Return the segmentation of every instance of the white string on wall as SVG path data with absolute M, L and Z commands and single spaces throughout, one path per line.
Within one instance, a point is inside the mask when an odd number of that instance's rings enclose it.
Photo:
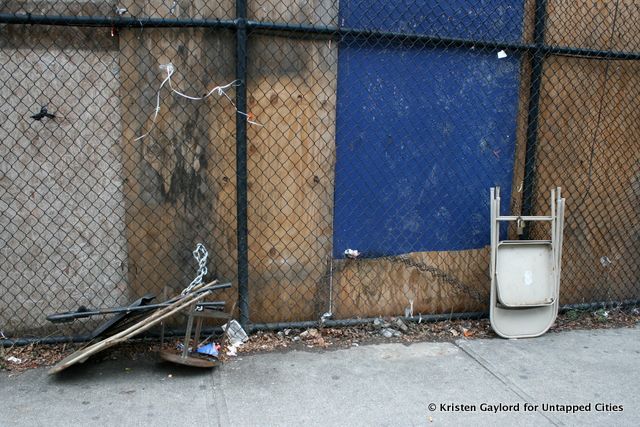
M 239 86 L 239 81 L 235 80 L 225 85 L 215 87 L 202 97 L 192 96 L 183 93 L 174 88 L 172 82 L 171 78 L 175 71 L 175 66 L 171 63 L 159 65 L 159 68 L 166 71 L 166 76 L 159 86 L 156 96 L 156 104 L 153 116 L 152 117 L 152 127 L 144 134 L 134 139 L 135 142 L 148 136 L 155 125 L 160 109 L 160 97 L 163 86 L 168 83 L 170 90 L 177 95 L 190 100 L 197 101 L 203 100 L 216 93 L 220 96 L 224 96 L 233 106 L 236 112 L 241 115 L 246 117 L 248 123 L 258 126 L 263 126 L 263 125 L 254 120 L 252 115 L 238 110 L 234 102 L 225 91 L 230 88 Z

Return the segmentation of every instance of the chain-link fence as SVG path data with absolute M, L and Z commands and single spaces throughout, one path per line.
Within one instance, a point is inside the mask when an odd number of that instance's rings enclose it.
M 192 251 L 200 241 L 209 249 L 208 278 L 231 279 L 235 288 L 222 296 L 245 325 L 264 327 L 324 319 L 336 323 L 359 318 L 485 312 L 489 298 L 489 187 L 501 186 L 505 211 L 525 215 L 548 214 L 548 190 L 561 185 L 567 204 L 560 304 L 635 303 L 640 297 L 640 7 L 629 1 L 494 0 L 404 1 L 180 0 L 15 0 L 3 2 L 0 11 L 0 330 L 11 336 L 75 335 L 90 329 L 91 323 L 61 327 L 48 324 L 46 314 L 86 307 L 118 306 L 151 292 L 159 297 L 183 289 L 197 273 Z M 542 237 L 548 229 L 526 227 L 523 238 Z M 518 239 L 514 227 L 504 233 Z

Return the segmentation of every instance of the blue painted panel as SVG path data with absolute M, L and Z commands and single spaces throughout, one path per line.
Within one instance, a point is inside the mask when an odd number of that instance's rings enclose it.
M 481 53 L 464 50 L 422 50 L 418 49 L 340 46 L 339 57 L 337 120 L 337 152 L 334 227 L 334 255 L 341 258 L 346 248 L 358 249 L 366 256 L 391 255 L 417 251 L 470 249 L 489 245 L 489 187 L 499 184 L 508 196 L 511 190 L 519 84 L 519 58 L 514 56 L 499 60 L 494 52 Z M 508 212 L 508 200 L 503 199 L 502 212 Z
M 340 0 L 340 25 L 347 27 L 439 36 L 443 37 L 515 42 L 520 41 L 522 29 L 524 0 L 381 0 L 373 2 L 369 0 Z

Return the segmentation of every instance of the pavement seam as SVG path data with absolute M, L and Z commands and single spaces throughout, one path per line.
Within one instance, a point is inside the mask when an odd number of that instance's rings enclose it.
M 226 426 L 231 425 L 229 415 L 226 397 L 224 393 L 224 388 L 222 384 L 222 372 L 223 366 L 220 366 L 213 369 L 210 377 L 211 383 L 211 392 L 209 396 L 212 401 L 207 403 L 215 407 L 215 416 L 218 426 Z
M 201 386 L 200 388 L 204 390 L 205 411 L 205 420 L 211 420 L 215 416 L 217 419 L 217 411 L 212 413 L 212 409 L 215 409 L 215 403 L 213 400 L 214 391 L 212 382 L 207 380 L 208 376 L 204 376 L 200 381 Z
M 489 362 L 481 356 L 471 350 L 461 346 L 458 339 L 458 341 L 454 341 L 454 345 L 479 365 L 492 376 L 506 386 L 509 390 L 522 399 L 531 403 L 536 401 L 533 396 L 531 396 L 519 386 L 506 378 L 499 375 L 495 372 L 495 367 Z M 556 426 L 565 425 L 560 421 L 552 418 L 545 413 L 537 409 L 537 412 L 550 422 L 552 425 Z

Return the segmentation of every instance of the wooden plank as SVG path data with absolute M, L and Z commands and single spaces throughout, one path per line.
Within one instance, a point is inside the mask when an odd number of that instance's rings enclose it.
M 251 126 L 248 131 L 249 209 L 249 244 L 251 320 L 255 322 L 268 321 L 304 320 L 316 317 L 315 296 L 318 288 L 324 285 L 327 261 L 331 257 L 335 148 L 335 125 L 337 62 L 337 46 L 327 41 L 306 41 L 254 36 L 251 40 L 250 55 L 253 59 L 249 72 L 249 108 L 263 127 Z
M 551 57 L 546 60 L 542 86 L 540 127 L 538 131 L 537 180 L 534 204 L 535 214 L 546 214 L 548 209 L 547 192 L 559 184 L 568 200 L 561 291 L 561 303 L 631 298 L 637 295 L 639 248 L 637 233 L 631 214 L 638 205 L 637 186 L 638 142 L 632 125 L 637 122 L 637 64 L 613 61 L 608 69 L 605 61 Z M 550 44 L 599 49 L 638 51 L 640 44 L 633 27 L 639 8 L 631 2 L 620 2 L 614 31 L 615 1 L 568 2 L 549 0 L 545 41 Z M 520 195 L 515 193 L 520 187 L 524 151 L 525 121 L 520 121 L 511 209 L 519 211 Z M 534 225 L 534 237 L 541 238 L 548 232 L 548 226 Z M 599 261 L 602 256 L 618 260 L 605 269 Z M 587 177 L 591 166 L 592 178 Z
M 480 249 L 459 251 L 411 253 L 401 257 L 354 260 L 334 260 L 334 318 L 342 318 L 403 315 L 413 299 L 413 315 L 486 310 L 489 299 L 489 247 Z
M 155 125 L 151 121 L 157 90 L 167 73 L 159 68 L 160 64 L 172 63 L 176 70 L 172 78 L 173 86 L 184 93 L 202 95 L 213 87 L 233 81 L 233 40 L 227 32 L 213 32 L 200 29 L 122 30 L 120 37 L 121 92 L 123 109 L 122 142 L 124 153 L 127 234 L 129 247 L 129 285 L 134 296 L 150 292 L 157 294 L 166 286 L 176 290 L 185 287 L 193 278 L 197 267 L 190 253 L 198 242 L 203 242 L 210 252 L 209 272 L 219 277 L 235 278 L 235 121 L 235 108 L 227 99 L 213 96 L 204 101 L 193 101 L 177 97 L 166 88 L 162 91 L 160 112 Z M 233 302 L 235 291 L 223 293 L 223 298 Z M 151 129 L 149 136 L 141 140 L 134 140 Z
M 640 226 L 637 220 L 640 203 L 639 181 L 640 151 L 637 147 L 640 142 L 637 129 L 640 93 L 640 63 L 628 61 L 597 61 L 577 58 L 555 57 L 547 60 L 542 88 L 537 170 L 538 181 L 535 197 L 536 212 L 546 210 L 548 189 L 560 185 L 567 201 L 563 257 L 563 274 L 561 288 L 561 304 L 604 300 L 634 298 L 638 295 L 640 279 Z M 604 267 L 601 262 L 603 256 L 611 261 L 611 265 Z M 536 225 L 537 235 L 544 232 Z
M 283 22 L 297 24 L 337 25 L 338 13 L 338 2 L 334 0 L 316 0 L 312 2 L 305 1 L 303 2 L 291 0 L 248 0 L 248 13 L 249 19 L 274 22 Z
M 235 4 L 234 0 L 220 0 L 216 1 L 200 0 L 177 0 L 173 1 L 157 0 L 124 0 L 120 5 L 127 7 L 128 12 L 131 16 L 144 17 L 167 18 L 208 18 L 233 19 L 235 12 Z
M 636 1 L 598 0 L 593 0 L 574 2 L 562 0 L 548 0 L 548 15 L 545 41 L 549 44 L 555 45 L 607 50 L 640 51 L 640 40 L 637 36 L 637 17 L 640 12 L 640 6 Z M 615 34 L 613 26 L 614 18 L 616 23 Z M 616 3 L 618 8 L 616 13 Z

